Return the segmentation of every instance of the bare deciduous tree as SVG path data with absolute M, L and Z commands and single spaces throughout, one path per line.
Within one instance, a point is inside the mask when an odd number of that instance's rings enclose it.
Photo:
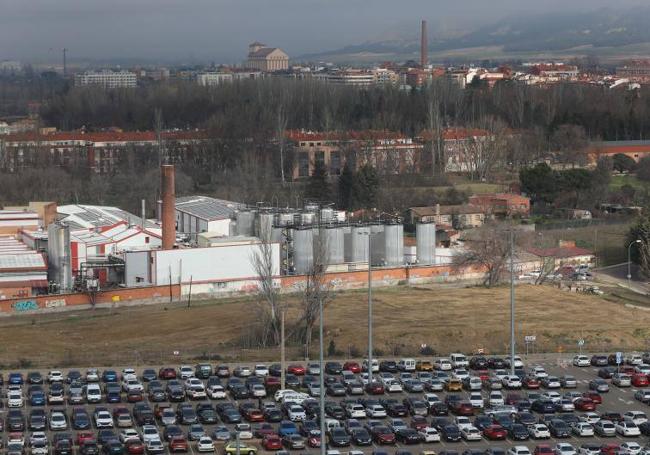
M 275 262 L 273 256 L 274 252 L 272 243 L 263 235 L 261 241 L 256 252 L 252 254 L 251 261 L 258 278 L 258 298 L 256 302 L 257 320 L 260 325 L 260 330 L 258 342 L 261 346 L 276 345 L 280 343 L 280 333 L 281 313 L 284 309 L 280 296 L 278 288 L 275 284 L 275 276 L 277 272 L 275 268 Z

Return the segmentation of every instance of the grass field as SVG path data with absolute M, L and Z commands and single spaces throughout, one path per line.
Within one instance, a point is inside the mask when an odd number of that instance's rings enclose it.
M 650 189 L 650 183 L 639 180 L 636 176 L 632 175 L 613 175 L 609 186 L 611 189 L 616 190 L 620 189 L 623 185 L 629 185 L 633 187 L 638 190 L 645 190 Z
M 246 333 L 254 317 L 252 299 L 233 299 L 227 300 L 196 302 L 189 308 L 182 304 L 99 309 L 37 316 L 19 316 L 0 320 L 0 367 L 112 365 L 149 364 L 191 362 L 200 358 L 208 358 L 277 360 L 277 348 L 262 350 L 242 350 L 238 348 L 242 335 Z M 423 343 L 442 353 L 458 350 L 469 352 L 481 347 L 493 353 L 505 351 L 509 335 L 509 289 L 459 288 L 428 286 L 377 289 L 374 295 L 374 338 L 378 355 L 414 355 Z M 519 285 L 517 289 L 517 331 L 519 340 L 525 335 L 537 335 L 537 351 L 572 350 L 578 337 L 587 339 L 586 350 L 642 348 L 650 336 L 650 311 L 641 308 L 650 304 L 634 301 L 635 307 L 625 306 L 626 297 L 607 295 L 602 297 L 571 293 L 545 286 Z M 334 339 L 339 356 L 363 355 L 367 337 L 367 308 L 365 291 L 340 293 L 325 311 L 325 344 Z M 298 316 L 295 299 L 286 318 L 289 327 Z M 302 348 L 293 346 L 289 354 L 295 358 L 302 356 Z

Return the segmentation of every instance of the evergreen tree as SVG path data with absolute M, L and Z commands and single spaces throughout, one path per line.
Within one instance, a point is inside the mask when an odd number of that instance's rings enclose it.
M 356 189 L 356 175 L 347 161 L 338 180 L 338 190 L 339 208 L 347 210 L 354 210 L 354 196 Z
M 371 165 L 366 164 L 358 171 L 356 181 L 356 190 L 354 196 L 355 203 L 362 208 L 374 208 L 376 204 L 377 200 L 379 185 L 379 178 L 375 169 Z
M 322 201 L 331 200 L 332 198 L 331 190 L 328 178 L 327 170 L 323 162 L 317 161 L 312 174 L 309 179 L 305 192 L 305 196 L 308 198 Z

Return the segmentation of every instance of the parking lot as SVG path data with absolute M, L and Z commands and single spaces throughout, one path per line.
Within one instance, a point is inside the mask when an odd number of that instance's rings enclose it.
M 220 381 L 226 391 L 225 398 L 219 399 L 208 398 L 192 400 L 184 392 L 178 401 L 171 402 L 169 394 L 157 398 L 149 394 L 153 378 L 143 379 L 143 368 L 135 369 L 136 382 L 142 384 L 143 392 L 139 398 L 135 392 L 130 394 L 131 401 L 142 399 L 136 402 L 129 402 L 128 385 L 123 385 L 122 376 L 122 368 L 115 368 L 116 379 L 121 389 L 120 394 L 112 393 L 110 399 L 116 402 L 107 402 L 106 382 L 102 376 L 106 370 L 98 371 L 101 391 L 100 403 L 88 403 L 85 389 L 82 398 L 73 398 L 71 403 L 71 386 L 66 382 L 69 371 L 63 371 L 63 403 L 47 403 L 51 390 L 59 387 L 48 383 L 48 371 L 40 371 L 44 381 L 41 386 L 47 402 L 42 406 L 31 401 L 34 393 L 28 390 L 34 386 L 28 383 L 29 371 L 5 372 L 1 413 L 4 426 L 3 437 L 3 451 L 13 453 L 8 448 L 10 439 L 17 440 L 16 431 L 11 431 L 9 419 L 10 379 L 17 381 L 17 376 L 11 373 L 21 373 L 24 383 L 20 388 L 23 399 L 22 406 L 12 409 L 19 409 L 24 417 L 25 427 L 22 433 L 27 453 L 31 450 L 29 440 L 33 433 L 42 429 L 30 428 L 30 415 L 34 409 L 43 409 L 47 418 L 51 416 L 53 411 L 61 410 L 67 420 L 65 429 L 55 430 L 51 429 L 49 419 L 43 430 L 48 440 L 47 449 L 50 453 L 67 454 L 61 449 L 55 450 L 55 438 L 61 439 L 63 434 L 68 434 L 72 440 L 74 452 L 92 455 L 92 451 L 82 450 L 77 443 L 77 434 L 90 431 L 97 443 L 97 449 L 107 454 L 114 455 L 123 452 L 137 454 L 147 451 L 144 445 L 134 444 L 128 447 L 106 443 L 112 439 L 119 439 L 120 431 L 126 428 L 134 428 L 142 438 L 142 421 L 138 422 L 134 406 L 147 407 L 154 411 L 163 404 L 170 404 L 175 412 L 181 404 L 189 404 L 192 409 L 196 410 L 198 405 L 207 403 L 217 407 L 224 407 L 223 403 L 231 402 L 236 410 L 243 411 L 242 403 L 250 403 L 252 409 L 270 405 L 274 400 L 275 381 L 267 380 L 269 393 L 265 398 L 237 398 L 239 392 L 228 390 L 228 385 L 238 365 L 228 365 L 231 377 L 222 377 Z M 461 453 L 467 451 L 485 451 L 489 449 L 498 453 L 498 449 L 508 449 L 516 445 L 526 445 L 532 453 L 539 444 L 547 444 L 554 449 L 557 443 L 570 443 L 577 451 L 582 446 L 590 443 L 602 446 L 610 444 L 620 445 L 627 441 L 634 441 L 644 447 L 647 436 L 633 437 L 624 437 L 618 434 L 612 437 L 593 436 L 581 437 L 572 434 L 566 438 L 531 439 L 517 443 L 509 437 L 504 440 L 493 441 L 483 436 L 477 441 L 469 441 L 462 438 L 457 442 L 446 441 L 444 435 L 439 442 L 406 444 L 402 441 L 387 445 L 378 445 L 375 440 L 369 445 L 360 446 L 353 443 L 346 447 L 327 447 L 344 452 L 356 449 L 366 453 L 408 451 L 414 454 L 426 451 L 455 451 Z M 532 372 L 535 366 L 542 367 L 548 375 L 561 377 L 567 375 L 575 376 L 577 387 L 569 390 L 583 393 L 588 391 L 590 381 L 597 378 L 599 367 L 592 366 L 578 367 L 571 365 L 571 356 L 545 356 L 535 360 L 527 360 L 524 369 L 525 373 Z M 596 413 L 640 411 L 645 413 L 648 406 L 634 398 L 636 387 L 618 387 L 610 383 L 610 391 L 602 394 L 602 404 L 597 405 Z M 465 401 L 469 396 L 469 392 L 464 389 L 458 392 L 437 391 L 433 392 L 398 392 L 375 395 L 362 394 L 335 396 L 326 395 L 326 402 L 336 402 L 345 405 L 353 400 L 394 399 L 400 403 L 409 398 L 424 399 L 426 393 L 435 393 L 443 403 L 452 395 L 459 396 Z M 218 436 L 214 431 L 221 427 L 226 427 L 233 441 L 235 437 L 235 424 L 228 422 L 224 413 L 218 411 L 216 421 L 202 424 L 203 432 L 214 440 L 214 450 L 222 454 L 226 443 L 223 430 Z M 497 417 L 510 411 L 498 412 L 498 405 L 489 408 L 487 399 L 490 392 L 485 379 L 483 388 L 480 392 L 485 400 L 485 410 L 475 409 L 470 419 L 477 423 L 476 416 L 480 414 Z M 177 448 L 182 452 L 183 444 L 171 446 L 165 438 L 165 425 L 161 419 L 156 417 L 151 422 L 157 430 L 163 442 L 163 453 L 170 453 L 170 449 Z M 187 444 L 187 452 L 193 454 L 198 452 L 197 441 L 188 441 L 190 425 L 182 422 L 171 423 L 167 426 L 179 428 Z M 90 427 L 86 429 L 74 429 L 73 409 L 85 408 L 90 419 Z M 106 408 L 112 417 L 111 424 L 114 428 L 98 429 L 94 416 L 96 408 Z M 181 378 L 180 366 L 152 366 L 156 377 L 160 374 L 163 367 L 172 368 L 179 382 L 185 387 L 186 380 Z M 384 425 L 390 424 L 393 417 L 371 418 L 358 416 L 360 426 L 367 425 L 372 420 Z M 545 393 L 546 389 L 542 387 L 538 390 L 501 390 L 504 397 L 513 392 L 520 394 L 523 399 L 530 393 Z M 261 439 L 254 437 L 250 439 L 242 439 L 242 443 L 254 447 L 261 452 L 266 452 L 261 443 Z M 317 407 L 310 398 L 305 404 L 308 420 L 316 416 Z M 114 410 L 125 407 L 132 421 L 131 427 L 127 418 L 122 418 L 119 422 Z M 304 448 L 292 450 L 301 453 L 317 453 L 319 449 L 308 445 Z M 427 426 L 433 426 L 436 418 L 430 409 L 425 418 Z M 327 382 L 340 382 L 344 379 L 339 375 L 326 374 Z M 405 416 L 400 418 L 409 427 L 414 422 L 410 412 Z M 283 409 L 282 403 L 276 403 L 282 414 L 281 419 L 286 420 L 288 416 L 287 409 Z M 166 392 L 170 380 L 155 378 Z M 279 429 L 280 422 L 272 422 L 269 428 L 276 433 Z M 204 386 L 210 383 L 215 384 L 217 379 L 199 379 Z M 297 378 L 300 383 L 304 383 L 305 375 L 289 376 L 289 380 Z M 342 427 L 348 427 L 350 418 L 339 419 Z M 446 417 L 451 421 L 455 419 L 456 414 L 451 409 Z M 544 418 L 540 413 L 531 411 L 537 422 Z M 81 376 L 80 383 L 85 380 L 86 369 L 78 369 Z M 262 422 L 250 422 L 253 433 Z M 585 413 L 577 410 L 570 413 L 580 417 Z M 570 389 L 559 388 L 556 392 L 563 394 Z M 487 374 L 494 377 L 496 370 L 489 369 Z M 468 369 L 471 375 L 479 374 L 476 370 Z M 242 415 L 242 422 L 247 424 L 247 415 Z M 254 412 L 250 412 L 249 418 L 257 419 Z M 255 365 L 249 364 L 253 377 Z M 306 392 L 306 388 L 300 386 L 295 389 Z M 296 425 L 300 430 L 302 423 L 296 420 Z M 401 372 L 391 373 L 398 379 Z M 245 383 L 247 378 L 243 376 L 240 381 Z M 216 372 L 217 364 L 210 367 Z M 299 363 L 289 362 L 290 367 Z M 454 370 L 445 372 L 451 376 Z M 517 415 L 513 414 L 513 420 L 517 421 Z M 350 379 L 360 377 L 354 374 Z M 133 388 L 137 388 L 136 383 L 132 383 Z M 592 455 L 584 451 L 580 451 L 586 455 Z M 376 379 L 380 373 L 374 373 Z M 333 420 L 330 414 L 327 419 Z M 118 429 L 118 423 L 123 426 Z M 196 366 L 191 365 L 193 371 Z M 41 453 L 35 450 L 34 454 Z M 12 387 L 18 389 L 17 385 Z

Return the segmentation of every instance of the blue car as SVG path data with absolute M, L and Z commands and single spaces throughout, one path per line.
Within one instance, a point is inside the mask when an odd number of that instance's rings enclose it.
M 40 391 L 36 391 L 31 394 L 30 398 L 30 402 L 31 406 L 44 406 L 46 403 L 46 397 L 44 393 Z
M 118 377 L 117 373 L 113 370 L 105 370 L 102 375 L 102 381 L 106 383 L 107 382 L 116 382 L 118 381 Z
M 280 437 L 283 437 L 289 435 L 295 434 L 299 434 L 299 430 L 295 423 L 291 421 L 284 420 L 280 423 L 278 433 Z
M 16 385 L 22 385 L 24 381 L 22 373 L 14 372 L 13 372 L 9 374 L 8 380 L 9 384 Z
M 109 403 L 120 403 L 121 401 L 121 393 L 113 391 L 111 391 L 106 394 L 106 402 Z

